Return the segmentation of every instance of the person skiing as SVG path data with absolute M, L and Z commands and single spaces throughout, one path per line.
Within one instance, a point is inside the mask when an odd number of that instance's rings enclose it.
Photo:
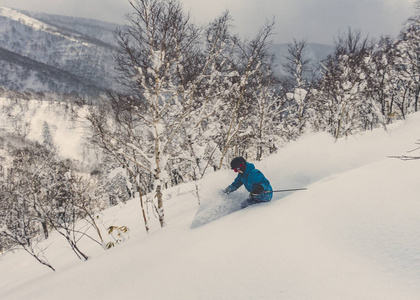
M 234 182 L 225 189 L 223 193 L 229 194 L 235 191 L 240 187 L 244 185 L 248 192 L 250 192 L 250 195 L 248 199 L 242 203 L 242 208 L 255 204 L 263 202 L 267 202 L 271 201 L 272 197 L 272 188 L 269 182 L 262 172 L 255 168 L 254 164 L 246 162 L 246 160 L 242 157 L 235 157 L 231 162 L 231 169 L 238 174 Z

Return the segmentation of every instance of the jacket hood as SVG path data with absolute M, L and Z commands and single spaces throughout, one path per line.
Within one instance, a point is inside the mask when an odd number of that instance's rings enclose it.
M 247 174 L 255 169 L 255 168 L 254 164 L 246 162 L 246 168 L 244 174 L 244 175 Z

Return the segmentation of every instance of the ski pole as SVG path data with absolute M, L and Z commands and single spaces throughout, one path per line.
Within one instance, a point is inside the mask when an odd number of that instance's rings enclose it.
M 305 190 L 308 188 L 297 188 L 293 189 L 288 189 L 280 190 L 268 191 L 263 192 L 265 193 L 270 193 L 281 192 L 296 191 L 301 190 Z
M 268 193 L 283 192 L 296 191 L 301 190 L 305 190 L 308 188 L 297 188 L 293 189 L 286 189 L 282 190 L 266 191 L 261 192 L 263 193 Z M 250 193 L 255 196 L 259 194 L 254 194 Z

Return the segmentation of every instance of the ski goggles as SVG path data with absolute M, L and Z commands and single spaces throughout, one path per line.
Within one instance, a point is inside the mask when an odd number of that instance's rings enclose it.
M 244 164 L 239 165 L 238 167 L 233 169 L 235 171 L 233 172 L 239 173 L 237 172 L 241 171 L 244 166 Z

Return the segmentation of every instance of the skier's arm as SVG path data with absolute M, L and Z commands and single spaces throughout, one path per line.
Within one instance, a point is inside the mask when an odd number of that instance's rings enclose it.
M 232 184 L 227 187 L 224 191 L 226 194 L 232 193 L 230 192 L 236 191 L 239 187 L 243 185 L 242 181 L 240 180 L 239 175 L 238 175 Z
M 262 185 L 261 184 L 258 184 L 254 185 L 254 187 L 251 193 L 251 195 L 257 195 L 262 193 L 263 191 L 264 193 L 264 189 Z
M 256 195 L 269 190 L 269 183 L 267 179 L 265 177 L 259 170 L 255 170 L 252 174 L 252 180 L 254 183 L 252 187 L 252 192 L 250 193 Z

